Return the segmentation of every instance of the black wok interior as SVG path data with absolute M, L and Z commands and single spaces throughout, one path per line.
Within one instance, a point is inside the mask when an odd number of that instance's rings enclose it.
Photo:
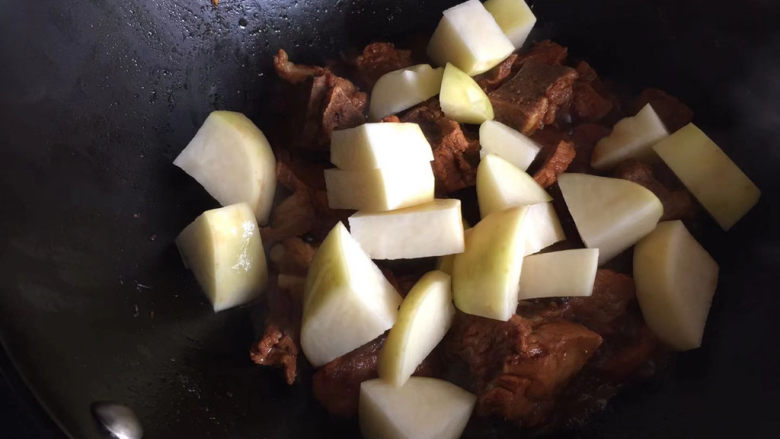
M 271 118 L 272 53 L 284 47 L 295 61 L 318 62 L 373 40 L 394 39 L 413 31 L 430 32 L 444 8 L 460 1 L 382 1 L 223 0 L 217 9 L 207 0 L 0 0 L 0 292 L 0 333 L 7 358 L 3 372 L 13 376 L 21 399 L 34 394 L 44 411 L 72 438 L 101 438 L 88 410 L 95 400 L 114 400 L 130 405 L 143 421 L 147 438 L 310 437 L 356 434 L 353 424 L 332 423 L 311 396 L 307 377 L 288 388 L 274 371 L 251 365 L 247 351 L 261 320 L 250 307 L 214 314 L 179 259 L 171 239 L 202 210 L 217 206 L 198 185 L 170 163 L 212 109 L 244 111 L 261 126 Z M 712 233 L 703 242 L 721 265 L 721 277 L 702 348 L 679 356 L 662 378 L 625 391 L 583 429 L 566 436 L 620 438 L 775 436 L 780 426 L 780 355 L 775 337 L 780 334 L 780 242 L 777 229 L 780 103 L 780 4 L 771 0 L 732 2 L 716 0 L 530 0 L 539 21 L 532 39 L 553 38 L 593 65 L 601 74 L 637 91 L 644 86 L 661 87 L 690 105 L 696 112 L 695 122 L 723 147 L 764 192 L 760 204 L 729 233 Z M 502 429 L 474 426 L 466 437 L 501 437 Z

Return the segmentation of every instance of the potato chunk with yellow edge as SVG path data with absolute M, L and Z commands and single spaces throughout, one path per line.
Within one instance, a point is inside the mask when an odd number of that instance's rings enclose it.
M 448 63 L 445 67 L 439 99 L 442 110 L 446 116 L 458 122 L 474 124 L 480 124 L 488 120 L 492 120 L 494 116 L 492 105 L 487 95 L 471 77 L 453 65 Z

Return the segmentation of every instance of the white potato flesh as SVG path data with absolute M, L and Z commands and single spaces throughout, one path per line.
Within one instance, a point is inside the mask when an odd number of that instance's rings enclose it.
M 396 387 L 380 379 L 372 379 L 361 383 L 358 414 L 361 433 L 365 439 L 455 439 L 460 437 L 468 422 L 476 402 L 476 396 L 446 381 L 424 377 L 412 377 L 402 387 Z
M 663 213 L 663 207 L 660 201 L 652 192 L 638 184 L 626 180 L 574 173 L 566 173 L 559 176 L 558 183 L 581 238 L 587 247 L 599 249 L 599 263 L 603 264 L 630 247 L 654 229 Z
M 436 269 L 450 275 L 452 274 L 452 268 L 455 254 L 440 256 L 437 260 Z M 471 227 L 469 223 L 464 219 L 462 221 L 463 225 L 464 243 L 464 251 L 465 249 L 465 238 L 469 231 Z
M 648 327 L 664 342 L 676 350 L 694 349 L 700 346 L 709 310 L 717 285 L 719 267 L 717 263 L 686 229 L 680 220 L 661 222 L 654 231 L 635 246 L 633 266 L 637 300 Z
M 404 385 L 417 368 L 445 336 L 451 325 L 455 314 L 455 309 L 452 303 L 451 276 L 440 271 L 431 271 L 423 276 L 413 287 L 403 301 L 398 313 L 398 319 L 390 331 L 379 357 L 378 374 L 381 379 L 396 386 Z
M 312 366 L 318 367 L 369 342 L 393 326 L 396 320 L 398 307 L 402 299 L 380 270 L 362 250 L 359 245 L 351 236 L 342 223 L 338 223 L 329 233 L 315 254 L 309 269 L 304 290 L 301 335 L 301 348 Z
M 379 78 L 372 89 L 369 106 L 369 117 L 373 120 L 379 120 L 386 116 L 398 113 L 439 94 L 443 72 L 443 68 L 433 68 L 427 64 L 421 64 L 386 73 Z
M 598 170 L 607 170 L 612 168 L 627 159 L 635 159 L 645 161 L 653 161 L 658 159 L 652 147 L 655 143 L 668 136 L 669 134 L 663 123 L 655 112 L 650 104 L 646 104 L 635 116 L 621 119 L 614 127 L 610 135 L 599 140 L 594 149 L 591 158 L 591 166 Z
M 481 148 L 480 155 L 483 159 L 487 154 L 494 154 L 504 159 L 524 171 L 529 167 L 540 150 L 540 146 L 535 142 L 518 131 L 500 122 L 492 120 L 487 120 L 480 126 L 479 135 L 479 139 Z
M 442 110 L 447 117 L 459 122 L 473 124 L 480 124 L 487 120 L 492 120 L 494 116 L 492 105 L 487 95 L 474 79 L 453 65 L 449 63 L 445 67 L 439 99 Z
M 598 264 L 598 249 L 574 249 L 526 256 L 523 261 L 522 273 L 520 279 L 519 300 L 539 298 L 578 296 L 591 296 L 593 288 Z
M 493 16 L 501 28 L 516 48 L 522 47 L 537 20 L 530 8 L 524 0 L 487 0 L 483 5 Z
M 425 163 L 433 162 L 433 155 L 431 147 L 417 123 L 394 123 L 368 123 L 349 129 L 333 131 L 331 139 L 330 161 L 341 170 L 363 170 L 396 167 L 404 167 L 408 162 Z
M 526 217 L 528 208 L 524 206 L 509 209 L 491 214 L 483 219 L 466 234 L 465 252 L 455 255 L 452 270 L 453 295 L 456 308 L 466 313 L 499 320 L 506 321 L 515 313 L 518 302 L 518 289 L 527 232 Z
M 527 205 L 528 210 L 526 219 L 528 231 L 525 241 L 525 255 L 534 254 L 551 245 L 567 239 L 562 228 L 556 212 L 551 202 Z
M 272 149 L 262 131 L 243 114 L 229 111 L 214 111 L 207 118 L 194 137 L 173 162 L 202 185 L 211 196 L 224 206 L 245 202 L 252 208 L 259 223 L 266 224 L 269 217 L 276 188 L 276 162 Z
M 388 168 L 359 170 L 350 171 L 337 169 L 328 169 L 324 171 L 329 207 L 335 209 L 351 209 L 377 212 L 403 208 L 429 202 L 434 199 L 434 187 L 435 181 L 430 162 L 409 162 L 405 166 Z
M 729 157 L 703 132 L 693 124 L 688 124 L 654 146 L 654 150 L 723 229 L 728 230 L 751 209 L 759 200 L 761 193 L 759 189 Z
M 204 212 L 183 230 L 175 240 L 185 265 L 190 268 L 201 287 L 211 302 L 215 312 L 245 303 L 257 298 L 266 285 L 268 278 L 266 259 L 256 218 L 253 209 L 245 202 Z
M 448 63 L 452 63 L 467 74 L 473 76 L 487 71 L 502 61 L 514 51 L 514 47 L 494 18 L 478 0 L 470 0 L 445 10 L 441 19 L 428 44 L 427 53 L 436 64 L 442 66 Z
M 482 159 L 477 169 L 476 188 L 481 217 L 486 217 L 492 213 L 512 207 L 548 202 L 553 199 L 529 174 L 498 156 L 491 153 Z
M 462 216 L 460 199 L 439 199 L 431 202 L 407 208 L 385 212 L 359 212 L 349 217 L 350 233 L 372 259 L 405 259 L 438 256 L 463 252 L 464 245 Z

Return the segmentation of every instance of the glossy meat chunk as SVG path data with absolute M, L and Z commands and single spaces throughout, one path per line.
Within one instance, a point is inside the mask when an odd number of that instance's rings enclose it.
M 563 108 L 566 112 L 571 104 L 573 91 L 572 87 L 577 77 L 577 72 L 569 67 L 545 64 L 533 61 L 529 61 L 522 64 L 518 72 L 498 88 L 488 94 L 497 120 L 510 126 L 527 135 L 554 122 L 558 111 Z
M 448 354 L 465 362 L 478 393 L 477 413 L 484 416 L 496 416 L 526 426 L 538 425 L 548 417 L 554 406 L 556 397 L 573 376 L 577 374 L 602 343 L 599 335 L 578 324 L 552 316 L 527 318 L 515 315 L 507 323 L 459 313 L 455 324 L 447 340 Z
M 386 73 L 413 65 L 413 62 L 410 50 L 397 49 L 394 44 L 387 42 L 377 42 L 366 45 L 361 54 L 355 58 L 354 63 L 357 73 L 357 79 L 360 85 L 369 91 L 379 78 Z

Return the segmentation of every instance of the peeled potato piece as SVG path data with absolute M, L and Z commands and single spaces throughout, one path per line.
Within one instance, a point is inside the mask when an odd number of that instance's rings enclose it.
M 621 252 L 627 249 L 653 230 L 663 214 L 663 207 L 660 201 L 652 192 L 638 184 L 626 180 L 573 173 L 567 173 L 559 175 L 558 184 L 581 238 L 587 247 L 599 249 L 599 263 L 603 264 Z
M 443 72 L 443 68 L 433 68 L 427 64 L 421 64 L 387 73 L 379 78 L 372 89 L 369 107 L 369 115 L 372 120 L 378 120 L 386 116 L 398 113 L 426 100 L 438 94 L 440 90 Z
M 185 264 L 193 271 L 198 282 L 211 302 L 215 311 L 219 311 L 251 301 L 261 293 L 267 282 L 268 276 L 265 255 L 256 219 L 253 211 L 247 203 L 242 203 L 206 211 L 184 229 L 175 240 Z
M 716 289 L 719 268 L 716 262 L 688 231 L 680 220 L 660 223 L 653 232 L 637 243 L 634 252 L 634 277 L 636 285 L 636 296 L 646 323 L 661 340 L 676 350 L 686 350 L 700 347 L 711 302 Z
M 554 297 L 583 296 L 591 296 L 598 266 L 598 249 L 574 249 L 526 256 L 523 261 L 523 266 L 520 281 L 519 296 L 520 300 L 528 299 Z
M 480 154 L 482 158 L 489 154 L 494 154 L 513 164 L 520 169 L 524 171 L 530 166 L 540 149 L 539 145 L 518 131 L 500 122 L 493 120 L 488 120 L 481 125 L 479 130 Z
M 452 63 L 468 75 L 473 76 L 486 71 L 498 64 L 514 51 L 514 46 L 504 33 L 493 17 L 478 0 L 470 0 L 445 10 L 441 19 L 429 42 L 427 53 L 436 64 L 441 65 Z
M 527 220 L 529 233 L 526 234 L 524 255 L 528 255 L 533 254 L 555 243 L 565 240 L 566 238 L 554 208 L 551 202 L 528 205 Z
M 420 377 L 411 377 L 402 387 L 396 387 L 380 379 L 364 381 L 360 386 L 359 415 L 360 430 L 365 439 L 456 439 L 460 436 L 469 420 L 477 398 L 472 394 L 448 382 L 434 378 Z
M 650 104 L 646 104 L 635 116 L 622 119 L 614 127 L 610 135 L 600 140 L 594 148 L 591 159 L 591 166 L 598 170 L 604 170 L 612 168 L 624 160 L 632 158 L 640 160 L 658 160 L 652 147 L 655 143 L 669 135 L 663 123 Z
M 410 162 L 403 166 L 378 169 L 352 170 L 330 169 L 324 170 L 329 207 L 333 209 L 350 209 L 379 212 L 402 208 L 432 201 L 434 197 L 434 189 L 435 181 L 430 162 Z
M 506 321 L 515 313 L 518 302 L 518 289 L 527 232 L 526 216 L 528 207 L 516 207 L 491 214 L 484 218 L 467 233 L 465 243 L 465 252 L 455 255 L 452 271 L 453 295 L 456 307 L 466 313 L 499 320 Z
M 404 167 L 408 162 L 425 163 L 433 162 L 433 155 L 431 147 L 418 124 L 410 123 L 368 123 L 352 128 L 334 131 L 331 138 L 330 161 L 341 170 L 362 170 L 397 167 Z
M 451 281 L 450 275 L 439 271 L 431 271 L 423 276 L 413 287 L 403 301 L 400 308 L 397 321 L 391 330 L 380 354 L 378 373 L 380 378 L 396 386 L 402 386 L 422 362 L 443 338 L 450 327 L 456 310 L 452 304 Z
M 487 120 L 492 120 L 494 116 L 492 105 L 488 97 L 474 79 L 453 65 L 448 63 L 445 67 L 439 99 L 442 110 L 446 116 L 458 122 L 474 124 L 480 124 Z
M 481 161 L 478 167 L 476 187 L 481 216 L 485 217 L 494 212 L 500 211 L 510 207 L 541 203 L 551 201 L 552 197 L 529 175 L 507 161 L 496 155 L 488 154 Z
M 373 259 L 392 259 L 417 258 L 462 253 L 464 246 L 462 216 L 460 199 L 440 199 L 427 203 L 402 209 L 384 212 L 358 212 L 349 218 L 350 229 L 353 236 L 367 254 Z
M 759 200 L 761 193 L 759 189 L 725 153 L 703 132 L 693 124 L 688 124 L 653 147 L 655 151 L 724 230 L 728 230 L 752 208 Z
M 270 213 L 276 188 L 276 161 L 272 150 L 265 136 L 247 117 L 240 113 L 227 111 L 214 111 L 207 118 L 192 140 L 173 162 L 202 185 L 211 196 L 224 206 L 244 202 L 249 204 L 260 224 L 267 223 Z
M 309 269 L 304 290 L 301 336 L 301 347 L 309 362 L 316 367 L 324 364 L 361 346 L 379 336 L 395 323 L 401 297 L 380 270 L 362 250 L 359 245 L 350 235 L 342 223 L 338 223 L 329 233 L 315 254 Z
M 503 31 L 513 44 L 515 48 L 520 48 L 526 40 L 537 20 L 530 8 L 524 0 L 486 0 L 484 6 L 493 16 Z

